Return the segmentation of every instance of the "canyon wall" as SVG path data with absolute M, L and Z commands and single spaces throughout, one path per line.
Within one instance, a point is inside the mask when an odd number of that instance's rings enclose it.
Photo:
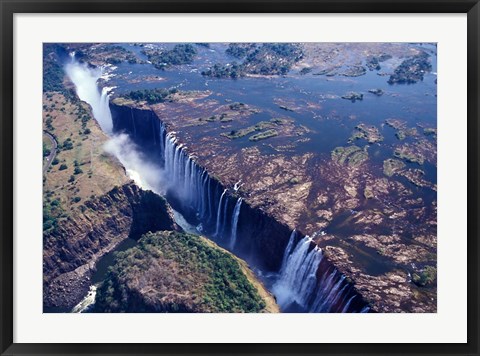
M 104 255 L 115 248 L 118 244 L 129 237 L 136 239 L 148 231 L 169 230 L 179 230 L 174 221 L 171 209 L 166 200 L 150 191 L 142 190 L 132 183 L 114 188 L 106 194 L 98 197 L 93 197 L 63 219 L 59 220 L 57 227 L 44 237 L 43 267 L 44 277 L 43 293 L 44 299 L 44 308 L 71 308 L 80 301 L 89 289 L 91 276 L 97 261 Z
M 288 226 L 281 223 L 260 209 L 251 207 L 248 203 L 241 200 L 236 187 L 226 187 L 214 177 L 210 176 L 206 169 L 195 162 L 194 156 L 173 132 L 169 132 L 168 126 L 152 110 L 114 103 L 110 103 L 114 133 L 125 132 L 151 160 L 164 168 L 165 175 L 167 182 L 173 182 L 167 191 L 167 197 L 174 208 L 182 213 L 189 222 L 197 226 L 201 232 L 209 236 L 219 245 L 228 249 L 247 261 L 253 267 L 266 272 L 277 272 L 281 274 L 289 255 L 294 253 L 297 247 L 306 237 L 298 231 L 292 241 L 292 232 Z M 299 302 L 306 310 L 313 311 L 357 312 L 370 310 L 364 300 L 356 291 L 354 285 L 341 274 L 312 242 L 307 250 L 301 250 L 302 255 L 291 262 L 299 264 L 290 268 L 303 268 L 301 278 L 308 278 L 308 284 L 301 280 L 289 286 L 291 294 L 303 294 L 298 296 Z M 310 254 L 313 249 L 313 253 L 321 253 L 321 259 Z

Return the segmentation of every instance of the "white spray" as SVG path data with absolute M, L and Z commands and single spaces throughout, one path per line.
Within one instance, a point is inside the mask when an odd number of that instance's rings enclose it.
M 80 99 L 88 103 L 92 108 L 93 115 L 100 125 L 103 131 L 109 135 L 112 134 L 113 127 L 111 114 L 109 106 L 109 98 L 108 91 L 113 88 L 103 88 L 101 92 L 99 91 L 97 82 L 102 74 L 102 70 L 97 68 L 97 69 L 88 68 L 86 64 L 81 64 L 73 60 L 65 65 L 65 70 L 69 78 L 75 85 L 77 94 Z

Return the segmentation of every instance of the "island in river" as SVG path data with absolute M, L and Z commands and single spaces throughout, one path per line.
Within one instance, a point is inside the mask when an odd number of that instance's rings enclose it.
M 384 43 L 333 43 L 127 44 L 59 44 L 44 48 L 50 64 L 48 77 L 57 72 L 63 86 L 48 88 L 46 96 L 76 90 L 62 69 L 70 60 L 92 71 L 102 68 L 102 77 L 96 82 L 108 95 L 112 132 L 106 132 L 110 137 L 127 136 L 144 164 L 159 167 L 158 175 L 164 178 L 147 185 L 164 196 L 175 211 L 179 211 L 198 234 L 204 234 L 247 262 L 263 285 L 278 299 L 281 311 L 317 311 L 436 312 L 436 164 L 436 46 L 432 44 Z M 128 174 L 142 172 L 120 158 Z M 89 246 L 75 246 L 75 250 L 90 256 Z M 172 220 L 167 230 L 182 229 Z M 148 227 L 141 232 L 157 231 L 159 227 Z M 61 197 L 70 205 L 75 197 Z M 112 178 L 123 176 L 110 170 Z M 142 225 L 148 226 L 150 219 L 142 219 Z M 309 248 L 303 251 L 301 244 L 308 242 Z M 63 231 L 63 238 L 68 241 L 68 231 Z M 115 266 L 123 266 L 126 262 L 118 261 Z M 84 263 L 96 262 L 86 257 Z M 312 251 L 320 251 L 315 259 Z M 290 283 L 293 275 L 298 282 Z M 75 143 L 76 130 L 72 130 Z

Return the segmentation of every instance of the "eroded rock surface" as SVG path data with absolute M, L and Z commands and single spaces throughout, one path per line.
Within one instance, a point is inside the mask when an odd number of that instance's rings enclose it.
M 421 109 L 426 92 L 414 98 L 397 89 L 403 82 L 418 85 L 431 73 L 431 59 L 420 46 L 399 44 L 299 44 L 302 54 L 288 63 L 288 69 L 258 70 L 261 63 L 273 64 L 263 51 L 253 61 L 255 65 L 237 92 L 233 92 L 234 100 L 226 93 L 209 85 L 210 77 L 237 78 L 239 67 L 222 65 L 214 67 L 218 57 L 206 62 L 207 69 L 213 68 L 200 89 L 180 91 L 162 103 L 126 100 L 119 95 L 112 103 L 153 111 L 187 148 L 191 156 L 225 187 L 232 189 L 236 183 L 241 182 L 238 193 L 250 207 L 259 210 L 300 233 L 314 237 L 314 241 L 326 251 L 328 259 L 354 283 L 355 287 L 377 312 L 436 312 L 436 285 L 433 269 L 436 265 L 436 129 L 423 121 Z M 291 92 L 283 91 L 285 83 L 278 75 L 309 80 L 318 79 L 342 87 L 336 91 L 314 87 L 302 88 L 294 83 Z M 379 81 L 362 92 L 352 92 L 359 80 L 372 74 L 395 85 L 383 87 Z M 253 46 L 231 46 L 230 57 L 245 58 Z M 254 77 L 270 89 L 258 89 L 248 84 Z M 373 101 L 379 106 L 366 112 L 363 108 Z M 217 45 L 210 49 L 215 57 L 223 47 Z M 395 113 L 387 112 L 392 103 L 401 108 Z M 257 97 L 266 97 L 270 101 L 263 105 L 258 103 Z M 296 92 L 306 93 L 304 97 L 296 96 Z M 209 57 L 199 49 L 199 56 Z M 278 86 L 267 86 L 274 81 Z M 430 91 L 428 98 L 435 97 Z M 347 100 L 357 101 L 354 105 Z

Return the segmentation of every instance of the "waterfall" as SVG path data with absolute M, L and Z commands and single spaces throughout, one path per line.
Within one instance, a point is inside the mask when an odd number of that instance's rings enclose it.
M 165 126 L 162 121 L 160 124 L 159 133 L 160 142 L 160 146 L 162 150 L 161 154 L 165 160 L 165 142 L 166 130 Z
M 322 251 L 316 246 L 310 250 L 312 239 L 308 236 L 297 243 L 297 245 L 289 256 L 286 250 L 284 258 L 287 262 L 282 266 L 281 273 L 277 281 L 273 287 L 274 292 L 281 307 L 285 308 L 290 304 L 294 302 L 304 307 L 307 307 L 307 303 L 315 285 L 317 268 L 322 258 Z M 294 234 L 292 233 L 290 241 L 294 239 Z
M 137 136 L 136 132 L 136 128 L 135 121 L 133 113 L 133 109 L 134 108 L 130 107 L 131 118 L 133 130 L 133 137 L 135 138 Z
M 348 301 L 344 307 L 341 312 L 344 313 L 348 312 L 350 305 L 353 300 L 356 296 L 357 295 L 353 295 Z
M 364 307 L 363 307 L 360 312 L 361 313 L 368 313 L 370 311 L 370 307 L 368 305 Z
M 237 228 L 239 217 L 242 202 L 242 198 L 238 198 L 237 203 L 236 203 L 234 208 L 232 222 L 231 231 L 231 235 L 230 250 L 232 250 L 233 252 L 236 243 L 237 233 Z
M 81 100 L 87 102 L 91 106 L 93 115 L 100 125 L 104 132 L 110 135 L 112 134 L 113 127 L 111 114 L 109 106 L 109 97 L 108 92 L 113 88 L 103 88 L 100 93 L 97 83 L 102 74 L 102 69 L 97 69 L 95 70 L 88 68 L 86 64 L 81 64 L 73 60 L 75 55 L 71 55 L 72 61 L 65 65 L 65 72 L 75 86 L 77 94 Z
M 222 215 L 221 228 L 220 237 L 224 238 L 224 235 L 227 223 L 227 214 L 229 199 L 228 195 L 226 195 L 225 198 L 224 203 L 224 207 Z
M 208 181 L 208 195 L 207 193 L 208 201 L 208 208 L 209 212 L 208 216 L 208 220 L 209 222 L 212 218 L 212 209 L 213 211 L 211 204 L 212 200 L 211 199 L 211 183 L 209 178 Z
M 195 223 L 197 230 L 215 238 L 225 247 L 233 252 L 237 244 L 239 229 L 238 225 L 243 202 L 242 197 L 234 197 L 203 168 L 196 163 L 196 157 L 189 154 L 188 148 L 177 139 L 175 132 L 167 130 L 167 126 L 161 120 L 158 127 L 152 123 L 152 129 L 159 134 L 159 141 L 154 136 L 151 143 L 155 145 L 159 143 L 160 162 L 159 166 L 163 166 L 162 176 L 167 185 L 165 189 L 181 206 L 180 210 Z M 354 289 L 343 274 L 336 270 L 324 257 L 323 251 L 308 236 L 298 241 L 298 232 L 293 229 L 284 252 L 280 269 L 272 288 L 278 303 L 283 310 L 290 308 L 293 310 L 299 307 L 307 312 L 349 312 L 361 310 L 370 311 L 358 297 Z M 235 195 L 243 184 L 239 179 L 231 188 Z M 133 116 L 131 129 L 135 130 L 135 122 L 137 118 Z M 155 115 L 148 119 L 155 119 Z
M 281 267 L 282 269 L 279 274 L 283 274 L 284 268 L 286 268 L 288 258 L 292 249 L 293 245 L 295 241 L 296 235 L 296 229 L 294 229 L 291 234 L 286 248 L 284 254 Z
M 216 229 L 215 234 L 214 236 L 218 237 L 220 230 L 221 220 L 222 206 L 223 199 L 227 191 L 227 189 L 225 189 L 222 194 L 220 198 L 218 207 L 216 225 Z
M 341 296 L 339 293 L 337 293 L 343 283 L 345 279 L 345 276 L 341 275 L 337 282 L 335 282 L 331 288 L 327 291 L 324 291 L 324 294 L 322 294 L 323 298 L 323 302 L 321 304 L 318 308 L 319 311 L 323 311 L 328 312 L 334 307 L 334 303 L 333 302 Z M 333 272 L 332 273 L 332 282 L 337 276 L 336 277 L 335 272 L 335 271 Z
M 322 279 L 319 284 L 319 289 L 313 302 L 311 307 L 311 311 L 316 312 L 326 312 L 331 309 L 331 305 L 328 304 L 328 300 L 330 295 L 336 284 L 335 281 L 339 274 L 332 265 L 330 273 L 325 272 Z
M 307 236 L 301 240 L 295 245 L 296 235 L 296 230 L 293 230 L 290 236 L 289 241 L 285 250 L 278 278 L 273 287 L 273 291 L 280 306 L 284 309 L 289 307 L 292 303 L 296 303 L 308 312 L 347 312 L 356 294 L 352 293 L 352 288 L 350 284 L 346 282 L 346 277 L 338 271 L 335 267 L 331 266 L 318 278 L 317 273 L 319 267 L 323 260 L 323 251 L 317 246 L 312 243 L 312 238 Z M 350 299 L 345 303 L 346 298 Z

